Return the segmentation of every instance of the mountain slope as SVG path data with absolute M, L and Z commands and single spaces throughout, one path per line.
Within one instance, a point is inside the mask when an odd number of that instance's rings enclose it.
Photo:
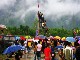
M 0 24 L 3 24 L 7 26 L 18 26 L 22 24 L 23 25 L 27 25 L 31 27 L 33 26 L 34 22 L 37 17 L 37 12 L 38 10 L 44 13 L 44 16 L 47 22 L 47 26 L 50 28 L 62 28 L 62 26 L 67 29 L 71 29 L 76 27 L 80 28 L 80 23 L 79 25 L 80 19 L 80 3 L 79 5 L 80 1 L 78 0 L 53 0 L 55 1 L 51 0 L 42 0 L 38 1 L 40 4 L 40 9 L 37 8 L 37 0 L 7 0 L 8 2 L 1 5 L 1 4 L 0 2 L 1 7 L 0 5 Z

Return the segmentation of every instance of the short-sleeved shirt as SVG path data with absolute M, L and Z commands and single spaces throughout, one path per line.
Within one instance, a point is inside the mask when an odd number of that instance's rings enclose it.
M 37 44 L 37 51 L 41 51 L 42 45 L 41 44 Z
M 67 47 L 63 50 L 64 56 L 65 54 L 65 59 L 70 60 L 74 59 L 73 58 L 73 51 L 71 47 Z

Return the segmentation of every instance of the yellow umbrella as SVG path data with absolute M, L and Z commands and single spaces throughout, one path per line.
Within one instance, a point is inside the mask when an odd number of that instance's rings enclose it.
M 62 37 L 62 39 L 60 40 L 65 41 L 66 39 L 66 37 Z
M 31 39 L 31 36 L 25 36 L 26 39 Z
M 56 39 L 61 39 L 61 37 L 57 36 L 53 37 Z

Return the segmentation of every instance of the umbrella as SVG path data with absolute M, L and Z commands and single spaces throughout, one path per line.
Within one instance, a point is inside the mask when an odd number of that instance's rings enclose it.
M 39 35 L 39 39 L 45 39 L 46 37 L 47 36 L 41 35 Z
M 25 36 L 26 39 L 31 39 L 31 36 Z
M 78 42 L 80 45 L 80 40 Z
M 4 25 L 0 24 L 0 29 L 6 29 L 8 28 Z
M 67 36 L 66 41 L 71 42 L 76 42 L 75 38 L 72 37 L 68 37 Z
M 15 40 L 19 40 L 20 38 L 21 37 L 15 36 Z
M 50 39 L 54 39 L 54 37 L 52 36 L 49 37 Z
M 54 39 L 61 39 L 61 37 L 57 36 L 55 36 Z
M 33 38 L 33 42 L 37 42 L 38 44 L 39 39 L 37 39 Z
M 60 45 L 59 45 L 54 48 L 58 48 L 62 49 L 64 47 Z
M 3 54 L 9 54 L 13 52 L 15 52 L 19 50 L 24 49 L 24 47 L 20 45 L 12 45 L 10 46 L 4 50 Z
M 78 36 L 74 37 L 78 40 L 80 40 L 80 36 Z
M 66 39 L 66 37 L 62 37 L 62 39 L 60 40 L 65 41 Z
M 39 40 L 39 36 L 35 36 L 34 40 Z
M 26 39 L 24 36 L 20 36 L 21 41 L 22 40 L 26 40 Z

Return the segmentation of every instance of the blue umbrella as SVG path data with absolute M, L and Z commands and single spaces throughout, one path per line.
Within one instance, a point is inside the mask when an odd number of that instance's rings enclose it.
M 62 49 L 64 47 L 60 45 L 59 45 L 54 48 L 58 48 Z
M 71 42 L 76 42 L 75 38 L 72 37 L 68 37 L 67 36 L 66 41 Z
M 77 39 L 80 40 L 80 37 Z
M 41 39 L 45 39 L 47 37 L 43 35 L 39 35 L 40 40 Z
M 10 46 L 4 50 L 3 54 L 9 54 L 13 52 L 15 52 L 19 50 L 24 49 L 23 46 L 19 45 L 13 45 L 11 46 Z
M 15 40 L 19 40 L 21 38 L 19 36 L 15 36 Z
M 80 36 L 78 36 L 74 37 L 78 40 L 80 40 Z

